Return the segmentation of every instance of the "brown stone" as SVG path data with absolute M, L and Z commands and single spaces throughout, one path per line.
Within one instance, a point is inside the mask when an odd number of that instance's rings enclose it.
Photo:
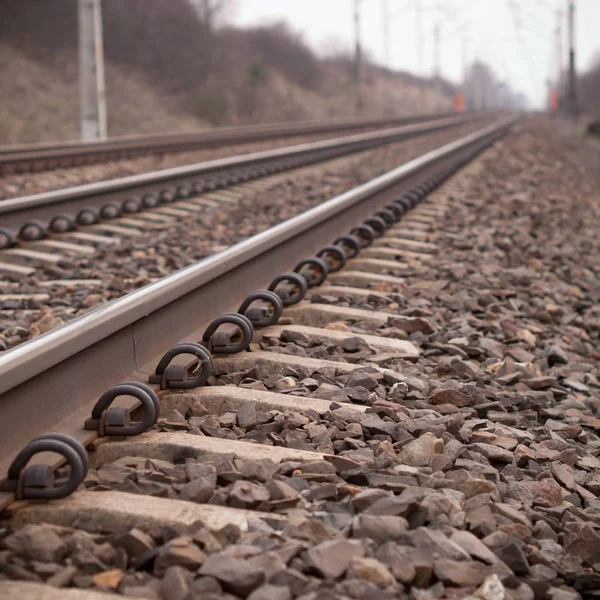
M 352 333 L 352 329 L 345 323 L 340 321 L 341 322 L 335 322 L 329 323 L 323 328 L 325 329 L 347 333 Z
M 370 582 L 380 588 L 385 588 L 395 584 L 395 579 L 386 566 L 377 559 L 364 557 L 355 557 L 351 564 L 351 573 L 356 577 Z
M 404 446 L 398 455 L 398 460 L 402 463 L 415 467 L 428 466 L 431 459 L 435 454 L 442 454 L 444 447 L 444 441 L 436 436 L 432 433 L 426 432 L 418 438 Z
M 460 586 L 477 586 L 484 580 L 486 573 L 486 567 L 481 563 L 473 561 L 457 561 L 443 559 L 434 561 L 434 573 L 439 580 L 445 582 Z
M 548 477 L 539 481 L 533 500 L 534 504 L 548 508 L 558 506 L 563 503 L 562 493 L 562 489 L 558 483 L 553 479 Z
M 355 558 L 361 558 L 364 554 L 364 549 L 362 545 L 359 541 L 351 540 L 332 540 L 321 543 L 307 551 L 307 558 L 310 566 L 327 579 L 336 579 L 344 573 L 352 563 Z
M 224 589 L 245 598 L 256 588 L 263 584 L 265 579 L 265 575 L 264 570 L 243 560 L 233 558 L 223 553 L 217 553 L 208 557 L 200 569 L 199 574 L 211 576 L 217 579 L 222 585 Z
M 16 554 L 18 554 L 29 560 L 35 560 L 49 562 L 59 562 L 63 559 L 67 552 L 67 546 L 50 525 L 38 525 L 30 524 L 23 527 L 3 540 L 4 546 Z
M 564 535 L 564 548 L 566 552 L 575 556 L 592 564 L 600 563 L 600 535 L 597 530 L 593 528 L 591 524 L 573 521 L 565 524 Z
M 116 589 L 121 582 L 124 576 L 124 572 L 119 569 L 114 569 L 105 571 L 95 574 L 93 578 L 94 585 L 106 587 L 112 589 Z
M 451 404 L 457 407 L 464 407 L 472 405 L 474 401 L 470 396 L 456 389 L 450 388 L 437 388 L 430 396 L 428 401 L 435 405 Z

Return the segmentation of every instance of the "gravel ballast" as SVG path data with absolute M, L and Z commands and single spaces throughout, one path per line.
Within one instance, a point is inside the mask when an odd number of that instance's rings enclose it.
M 435 229 L 437 253 L 403 276 L 404 284 L 376 291 L 389 297 L 386 336 L 409 340 L 422 351 L 418 360 L 389 357 L 379 365 L 381 354 L 355 338 L 340 344 L 320 344 L 297 334 L 266 338 L 249 352 L 227 358 L 209 386 L 239 386 L 298 397 L 298 410 L 257 410 L 250 404 L 213 415 L 191 391 L 166 392 L 161 399 L 166 410 L 155 431 L 234 440 L 328 454 L 328 460 L 247 461 L 231 455 L 207 460 L 183 456 L 171 461 L 127 456 L 92 469 L 84 486 L 99 496 L 112 490 L 264 512 L 246 531 L 230 526 L 214 531 L 198 523 L 183 533 L 170 527 L 147 529 L 117 525 L 100 531 L 88 522 L 84 531 L 44 524 L 29 524 L 15 531 L 9 523 L 0 524 L 0 580 L 15 579 L 164 600 L 210 599 L 299 600 L 393 599 L 574 600 L 597 597 L 600 581 L 600 396 L 598 338 L 599 256 L 593 216 L 597 217 L 600 188 L 596 173 L 581 168 L 576 156 L 587 147 L 552 130 L 546 120 L 531 118 L 431 195 L 431 201 L 447 201 L 450 207 Z M 259 352 L 275 362 L 236 371 L 228 367 Z M 328 411 L 302 410 L 301 396 L 329 401 Z M 328 324 L 328 329 L 361 335 L 361 324 L 347 321 Z M 273 367 L 280 354 L 296 356 L 297 364 Z M 314 368 L 302 366 L 302 357 L 332 361 Z M 367 310 L 372 303 L 345 299 Z

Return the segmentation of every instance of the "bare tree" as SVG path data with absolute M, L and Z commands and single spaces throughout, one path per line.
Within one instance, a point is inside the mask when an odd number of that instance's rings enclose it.
M 235 0 L 189 0 L 199 20 L 210 29 L 214 28 L 216 25 L 230 17 L 235 10 Z

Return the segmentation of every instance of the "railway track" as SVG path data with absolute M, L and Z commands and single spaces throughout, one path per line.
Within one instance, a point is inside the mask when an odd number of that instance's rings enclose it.
M 470 212 L 478 203 L 453 180 L 440 185 L 508 131 L 514 121 L 507 119 L 439 148 L 204 261 L 142 289 L 0 357 L 1 477 L 4 520 L 0 521 L 0 595 L 11 600 L 24 597 L 104 600 L 118 595 L 165 600 L 375 598 L 437 597 L 442 598 L 571 600 L 594 597 L 597 586 L 597 439 L 591 432 L 599 420 L 586 415 L 587 430 L 570 420 L 586 407 L 579 401 L 560 409 L 547 395 L 562 398 L 575 382 L 537 375 L 538 361 L 532 353 L 532 329 L 521 294 L 506 288 L 483 289 L 469 317 L 458 306 L 474 302 L 460 283 L 470 265 L 482 272 L 470 285 L 494 284 L 495 274 L 475 258 L 485 244 L 486 224 L 471 236 L 446 225 L 440 233 L 436 225 L 450 215 Z M 503 329 L 514 362 L 500 354 L 493 334 Z M 569 358 L 555 349 L 548 356 L 548 364 L 562 364 Z M 50 432 L 71 436 L 39 439 L 29 446 L 31 438 Z M 30 453 L 36 469 L 19 472 Z M 120 409 L 102 412 L 114 396 Z M 24 447 L 22 459 L 8 469 L 14 456 Z M 57 468 L 60 480 L 53 482 L 48 467 Z M 26 499 L 63 496 L 47 502 Z
M 352 119 L 342 119 L 325 122 L 280 123 L 255 126 L 231 127 L 200 131 L 187 134 L 168 134 L 121 137 L 99 142 L 84 142 L 74 141 L 55 144 L 34 144 L 0 147 L 0 175 L 34 172 L 85 165 L 152 154 L 171 153 L 288 137 L 348 132 L 403 125 L 428 120 L 442 119 L 451 115 L 424 115 L 417 117 L 360 120 Z
M 417 510 L 417 476 L 428 476 L 411 457 L 423 446 L 435 450 L 443 441 L 426 429 L 400 441 L 398 425 L 413 410 L 403 405 L 405 396 L 422 393 L 423 382 L 406 372 L 421 353 L 407 337 L 413 332 L 430 333 L 431 323 L 421 314 L 398 315 L 396 295 L 404 285 L 402 275 L 416 272 L 436 257 L 435 223 L 457 201 L 427 202 L 427 196 L 450 175 L 508 131 L 514 120 L 506 119 L 429 153 L 223 252 L 127 296 L 0 356 L 0 421 L 3 428 L 0 479 L 4 479 L 0 502 L 8 519 L 0 529 L 0 571 L 12 579 L 29 579 L 16 584 L 0 579 L 1 597 L 70 598 L 61 586 L 73 584 L 142 597 L 180 600 L 192 596 L 244 598 L 298 597 L 315 589 L 315 580 L 330 588 L 348 570 L 373 589 L 387 589 L 387 597 L 402 597 L 403 585 L 425 586 L 433 575 L 424 556 L 419 570 L 388 542 L 411 544 L 419 537 L 446 555 L 436 558 L 434 578 L 451 586 L 483 592 L 514 585 L 514 573 L 501 559 L 492 563 L 472 533 L 444 540 L 424 526 L 437 509 Z M 84 566 L 80 550 L 73 550 L 73 563 L 62 565 L 67 552 L 83 543 L 95 558 Z M 323 513 L 325 503 L 345 498 L 351 513 Z M 99 399 L 116 397 L 111 413 L 91 412 Z M 77 487 L 88 472 L 85 485 L 67 497 L 43 503 L 26 500 L 60 495 Z M 24 464 L 32 453 L 31 471 L 10 463 L 21 450 Z M 365 555 L 362 539 L 372 538 L 378 557 Z M 183 353 L 183 362 L 163 358 L 170 346 Z M 72 436 L 41 439 L 29 446 L 31 439 L 49 432 Z M 120 433 L 146 428 L 152 431 L 118 440 Z M 53 488 L 52 467 L 67 479 Z M 249 295 L 260 287 L 275 289 L 257 296 Z M 401 461 L 391 470 L 396 444 Z M 305 349 L 302 355 L 290 353 L 289 345 Z M 73 598 L 96 596 L 72 590 Z M 140 383 L 108 389 L 120 381 Z M 475 479 L 484 488 L 490 488 L 485 477 Z M 415 409 L 424 420 L 431 411 Z M 49 564 L 33 572 L 30 564 Z M 64 472 L 65 457 L 72 471 Z
M 243 155 L 117 179 L 7 200 L 0 202 L 0 249 L 10 250 L 0 253 L 0 270 L 5 276 L 24 277 L 28 271 L 26 264 L 32 260 L 52 264 L 53 257 L 46 251 L 62 246 L 67 251 L 74 241 L 94 243 L 98 235 L 113 234 L 123 229 L 109 221 L 122 217 L 120 223 L 125 227 L 156 219 L 190 209 L 193 196 L 204 193 L 207 197 L 200 204 L 221 199 L 225 194 L 219 192 L 227 187 L 293 169 L 387 144 L 445 130 L 471 121 L 469 116 L 452 118 L 351 136 Z M 22 248 L 22 244 L 36 242 L 36 247 Z M 216 192 L 213 199 L 208 192 Z

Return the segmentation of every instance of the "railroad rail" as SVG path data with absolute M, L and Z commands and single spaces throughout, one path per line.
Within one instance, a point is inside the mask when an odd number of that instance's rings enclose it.
M 280 123 L 235 127 L 225 127 L 182 134 L 161 134 L 117 137 L 104 141 L 92 142 L 70 141 L 58 143 L 31 144 L 0 147 L 0 176 L 15 173 L 33 172 L 84 165 L 152 154 L 170 153 L 254 142 L 286 137 L 294 137 L 306 135 L 320 135 L 412 124 L 410 123 L 447 118 L 450 114 L 428 115 L 381 119 L 336 119 L 325 122 L 320 121 L 291 123 Z
M 429 187 L 434 188 L 433 173 L 450 173 L 506 131 L 515 120 L 509 118 L 424 155 L 392 171 L 228 249 L 89 313 L 57 329 L 28 342 L 0 356 L 0 420 L 6 433 L 3 437 L 0 476 L 5 476 L 8 464 L 14 455 L 29 439 L 56 428 L 60 423 L 62 432 L 76 435 L 82 442 L 89 443 L 94 436 L 81 430 L 82 415 L 89 411 L 106 387 L 107 376 L 114 380 L 143 378 L 143 373 L 151 373 L 167 348 L 186 340 L 199 340 L 212 319 L 220 313 L 238 306 L 260 283 L 265 284 L 297 263 L 303 256 L 328 244 L 336 234 L 340 235 L 418 183 L 426 181 Z M 40 397 L 48 398 L 43 411 L 35 409 Z M 67 400 L 64 395 L 67 389 L 78 390 Z M 182 314 L 195 315 L 192 321 L 180 318 Z
M 409 340 L 381 336 L 380 327 L 427 327 L 423 319 L 397 316 L 393 310 L 369 311 L 324 303 L 320 298 L 339 295 L 359 299 L 368 294 L 379 296 L 374 283 L 398 290 L 408 261 L 427 260 L 439 250 L 428 240 L 437 220 L 450 206 L 422 203 L 431 191 L 510 130 L 517 118 L 510 116 L 438 148 L 264 232 L 96 310 L 0 356 L 0 421 L 4 430 L 0 445 L 0 507 L 17 527 L 45 521 L 63 527 L 94 526 L 99 531 L 112 531 L 117 527 L 136 528 L 135 539 L 126 546 L 134 569 L 149 570 L 162 552 L 179 558 L 173 563 L 217 579 L 226 591 L 244 599 L 265 580 L 264 574 L 242 584 L 238 576 L 193 550 L 192 538 L 209 546 L 212 535 L 231 527 L 281 537 L 284 526 L 298 527 L 311 511 L 291 512 L 293 488 L 270 483 L 271 513 L 253 485 L 239 479 L 238 506 L 222 506 L 166 497 L 152 497 L 120 491 L 93 492 L 94 480 L 71 495 L 89 471 L 121 461 L 121 468 L 130 468 L 136 460 L 165 461 L 192 469 L 195 460 L 288 463 L 309 481 L 331 482 L 336 473 L 356 472 L 346 485 L 347 494 L 356 496 L 363 490 L 360 451 L 355 458 L 287 444 L 281 435 L 275 445 L 263 445 L 257 438 L 229 439 L 186 433 L 154 427 L 159 417 L 174 413 L 212 414 L 227 421 L 230 412 L 246 407 L 248 420 L 256 423 L 257 411 L 295 411 L 307 415 L 291 429 L 337 411 L 338 423 L 361 424 L 376 437 L 386 438 L 385 420 L 361 421 L 368 411 L 362 399 L 339 401 L 302 395 L 320 383 L 301 374 L 321 371 L 317 377 L 363 378 L 360 385 L 384 386 L 389 396 L 416 385 L 415 378 L 386 367 L 386 360 L 418 361 L 419 351 Z M 278 353 L 278 340 L 316 340 L 368 348 L 374 353 L 362 361 L 338 362 Z M 311 567 L 327 581 L 336 579 L 360 558 L 356 540 L 342 546 L 350 555 L 333 564 L 321 556 L 329 542 L 312 546 L 308 543 L 294 551 L 307 550 Z M 515 575 L 500 561 L 493 564 L 474 541 L 453 539 L 452 551 L 463 559 L 477 558 L 496 566 L 478 581 L 492 589 Z M 293 395 L 236 385 L 235 375 L 254 369 L 264 373 L 281 372 L 297 392 Z M 388 507 L 387 531 L 375 531 L 367 515 L 352 520 L 353 538 L 395 535 L 404 518 L 395 516 L 405 509 Z M 176 533 L 152 554 L 134 548 L 152 543 L 150 536 L 138 532 L 166 526 Z M 380 474 L 383 500 L 396 485 L 404 489 L 418 472 L 407 467 L 389 480 Z M 43 589 L 48 600 L 64 597 L 64 591 L 29 583 L 18 584 L 34 597 Z M 95 584 L 115 590 L 123 579 L 105 571 Z M 66 479 L 55 484 L 49 471 L 66 463 L 71 467 Z M 10 599 L 17 598 L 17 584 L 0 581 L 0 592 Z M 352 333 L 339 326 L 341 321 L 353 321 L 371 333 Z M 391 404 L 382 401 L 375 414 L 392 414 Z M 441 566 L 435 576 L 457 583 Z M 47 503 L 26 501 L 33 498 L 56 498 Z M 198 471 L 218 473 L 201 462 Z M 237 554 L 232 567 L 244 563 Z M 418 575 L 408 573 L 407 585 Z M 392 571 L 403 582 L 402 570 Z
M 116 179 L 0 201 L 0 249 L 10 248 L 20 241 L 36 241 L 44 238 L 50 233 L 63 233 L 72 231 L 79 226 L 87 226 L 125 214 L 132 215 L 146 209 L 188 198 L 195 193 L 223 188 L 235 183 L 256 179 L 266 175 L 276 173 L 355 152 L 449 128 L 483 116 L 459 116 L 297 145 L 277 149 L 246 154 Z

